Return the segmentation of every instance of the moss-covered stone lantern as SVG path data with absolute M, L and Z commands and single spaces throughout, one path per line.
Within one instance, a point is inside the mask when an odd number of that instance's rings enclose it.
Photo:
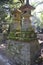
M 20 30 L 20 25 L 21 15 L 21 11 L 18 9 L 14 8 L 14 10 L 12 14 L 13 14 L 14 20 L 14 29 L 19 30 Z
M 21 15 L 21 11 L 20 10 L 15 8 L 13 12 L 14 18 L 16 21 L 20 21 L 21 20 L 20 15 Z
M 34 10 L 35 8 L 33 6 L 29 5 L 29 0 L 26 0 L 26 4 L 22 6 L 19 8 L 22 12 L 22 17 L 24 17 L 24 22 L 23 20 L 24 25 L 23 26 L 25 30 L 29 29 L 31 26 L 31 19 L 30 21 L 31 14 L 31 10 Z
M 27 62 L 29 62 L 27 65 L 34 65 L 36 57 L 35 56 L 38 56 L 38 55 L 40 52 L 39 52 L 40 47 L 37 38 L 36 34 L 35 34 L 34 29 L 32 28 L 32 25 L 31 25 L 31 20 L 30 20 L 30 17 L 31 17 L 31 10 L 34 10 L 35 8 L 33 6 L 29 5 L 29 0 L 26 0 L 26 4 L 22 6 L 19 8 L 22 11 L 22 18 L 24 18 L 22 26 L 23 28 L 22 29 L 23 29 L 23 31 L 25 31 L 26 32 L 23 39 L 24 39 L 24 41 L 28 41 L 28 44 L 27 45 L 28 45 L 28 47 L 30 47 L 30 50 L 28 49 L 28 52 L 27 53 L 30 52 L 30 54 L 27 55 L 28 61 Z M 31 40 L 29 41 L 29 40 Z M 31 60 L 29 61 L 29 60 Z M 24 42 L 25 43 L 25 42 Z M 24 44 L 25 45 L 25 44 Z M 29 45 L 30 45 L 30 46 Z M 26 49 L 26 48 L 25 48 Z M 25 52 L 26 53 L 26 52 Z

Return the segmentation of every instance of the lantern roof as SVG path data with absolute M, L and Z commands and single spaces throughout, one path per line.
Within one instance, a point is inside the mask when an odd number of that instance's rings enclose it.
M 26 0 L 26 4 L 22 6 L 19 8 L 21 11 L 28 10 L 34 10 L 35 8 L 29 4 L 29 0 Z
M 19 9 L 22 10 L 26 9 L 30 10 L 34 10 L 35 8 L 33 6 L 25 4 L 25 5 L 20 7 Z
M 18 9 L 14 8 L 14 11 L 12 12 L 16 13 L 20 13 L 22 12 Z

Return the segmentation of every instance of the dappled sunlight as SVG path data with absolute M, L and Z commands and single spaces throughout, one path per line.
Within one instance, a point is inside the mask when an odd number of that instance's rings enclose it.
M 0 46 L 0 50 L 1 48 L 4 49 L 6 48 L 6 45 L 5 44 L 1 44 Z
M 38 40 L 38 41 L 40 44 L 43 43 L 43 40 Z

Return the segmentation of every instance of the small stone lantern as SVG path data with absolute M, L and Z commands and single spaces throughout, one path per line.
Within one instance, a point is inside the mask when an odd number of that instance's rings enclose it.
M 28 48 L 29 48 L 30 47 L 30 49 L 28 49 L 28 50 L 28 52 L 26 52 L 23 54 L 27 56 L 25 56 L 25 57 L 24 61 L 26 58 L 27 57 L 28 61 L 27 59 L 27 64 L 25 65 L 34 65 L 35 61 L 34 63 L 36 57 L 40 54 L 39 50 L 40 52 L 40 46 L 38 42 L 37 37 L 34 35 L 36 35 L 35 32 L 31 32 L 33 31 L 31 30 L 35 31 L 34 30 L 32 27 L 30 18 L 31 16 L 31 10 L 32 10 L 36 9 L 30 5 L 29 4 L 29 0 L 26 0 L 26 4 L 23 6 L 22 6 L 19 8 L 22 12 L 22 18 L 24 18 L 24 20 L 22 25 L 23 29 L 22 27 L 23 31 L 26 30 L 24 31 L 28 32 L 28 36 L 30 35 L 31 35 L 31 37 L 29 37 L 28 38 L 29 39 L 27 40 L 31 39 L 31 41 L 28 41 L 28 43 L 28 44 L 27 43 L 26 41 L 22 43 L 24 43 L 24 46 L 25 44 L 25 42 L 27 46 L 28 45 Z M 27 37 L 25 37 L 25 41 L 27 39 Z M 25 51 L 27 49 L 25 46 Z M 25 54 L 27 53 L 27 54 L 29 55 L 27 55 Z M 29 35 L 29 31 L 30 33 Z M 27 36 L 27 35 L 26 34 L 26 36 Z M 33 38 L 34 38 L 34 39 L 33 40 Z M 28 53 L 31 53 L 29 54 Z M 28 64 L 28 62 L 29 62 L 29 63 Z
M 19 30 L 20 30 L 20 26 L 21 16 L 21 11 L 18 9 L 14 9 L 13 14 L 12 14 L 14 18 L 14 29 Z
M 26 30 L 29 29 L 31 26 L 31 19 L 30 21 L 31 14 L 31 10 L 34 10 L 35 8 L 33 6 L 29 5 L 29 0 L 26 0 L 26 4 L 23 6 L 22 6 L 19 8 L 22 12 L 22 17 L 24 17 L 23 25 L 24 24 L 23 26 L 25 31 Z

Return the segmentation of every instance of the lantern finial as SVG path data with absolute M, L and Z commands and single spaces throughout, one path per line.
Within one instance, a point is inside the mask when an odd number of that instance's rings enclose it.
M 29 5 L 29 0 L 26 0 L 26 4 Z

